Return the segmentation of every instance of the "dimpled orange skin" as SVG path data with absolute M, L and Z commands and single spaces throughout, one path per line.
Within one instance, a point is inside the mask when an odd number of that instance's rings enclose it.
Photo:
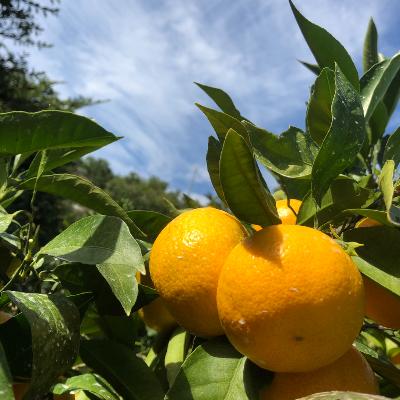
M 363 276 L 364 280 L 365 294 L 365 314 L 372 319 L 381 325 L 395 329 L 400 329 L 400 297 L 394 294 L 367 277 Z M 383 225 L 377 221 L 370 218 L 363 218 L 356 224 L 356 228 L 365 228 Z
M 165 332 L 173 328 L 176 324 L 176 322 L 170 313 L 165 306 L 161 298 L 157 298 L 150 303 L 143 307 L 138 311 L 139 315 L 147 326 L 159 332 Z M 155 287 L 148 271 L 146 275 L 142 275 L 139 273 L 136 274 L 138 282 L 150 287 Z
M 288 200 L 286 199 L 276 201 L 277 211 L 283 225 L 284 224 L 292 225 L 296 224 L 297 217 L 296 214 L 298 213 L 302 203 L 300 200 L 294 199 L 290 199 L 290 204 L 291 208 L 289 208 L 287 204 Z M 253 229 L 257 231 L 262 229 L 262 227 L 258 225 L 252 225 Z M 293 209 L 297 213 L 295 214 L 293 213 Z
M 345 354 L 333 363 L 313 371 L 302 373 L 276 373 L 271 384 L 262 391 L 260 400 L 293 400 L 316 393 L 332 391 L 349 391 L 370 394 L 379 394 L 377 381 L 373 372 L 367 361 L 360 352 L 352 346 Z
M 226 258 L 235 245 L 245 238 L 246 232 L 238 220 L 224 211 L 218 210 L 211 207 L 193 209 L 183 213 L 170 222 L 161 232 L 154 243 L 150 256 L 150 272 L 155 286 L 166 306 L 179 325 L 195 335 L 206 337 L 217 336 L 224 333 L 219 321 L 216 303 L 216 293 L 220 271 Z
M 322 232 L 303 226 L 281 224 L 264 228 L 234 248 L 227 259 L 221 272 L 217 295 L 218 311 L 224 331 L 235 348 L 260 367 L 278 372 L 302 372 L 316 369 L 333 362 L 346 352 L 359 332 L 362 324 L 364 311 L 364 293 L 361 275 L 351 259 L 337 243 Z

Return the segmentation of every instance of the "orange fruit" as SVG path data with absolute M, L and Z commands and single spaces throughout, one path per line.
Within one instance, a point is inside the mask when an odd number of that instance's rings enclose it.
M 155 286 L 166 306 L 178 324 L 193 334 L 206 337 L 221 335 L 223 331 L 219 321 L 216 300 L 216 293 L 220 271 L 226 258 L 235 245 L 239 243 L 246 236 L 246 232 L 238 220 L 226 212 L 210 207 L 195 209 L 182 213 L 168 224 L 161 232 L 155 241 L 150 254 L 150 272 Z
M 292 225 L 296 224 L 297 217 L 296 215 L 299 211 L 300 207 L 302 203 L 300 200 L 294 199 L 289 199 L 290 207 L 288 207 L 288 199 L 284 199 L 276 201 L 277 212 L 283 224 L 288 224 Z M 259 225 L 252 225 L 253 229 L 257 231 L 263 228 Z M 295 210 L 296 214 L 292 211 Z
M 14 383 L 13 385 L 13 389 L 15 400 L 22 400 L 25 394 L 28 390 L 30 385 L 29 383 Z
M 379 324 L 394 329 L 400 329 L 400 297 L 380 285 L 366 276 L 363 276 L 365 289 L 365 314 Z
M 159 297 L 143 307 L 138 311 L 139 315 L 147 326 L 159 332 L 164 332 L 170 330 L 176 323 L 176 322 L 168 310 L 165 306 L 162 299 Z M 149 287 L 155 287 L 148 270 L 146 275 L 142 275 L 139 273 L 136 275 L 138 282 Z
M 3 311 L 0 311 L 0 324 L 2 324 L 6 322 L 11 318 L 14 316 L 10 314 Z
M 365 314 L 379 324 L 388 327 L 396 329 L 400 329 L 400 297 L 380 285 L 371 279 L 363 275 L 365 290 Z M 356 224 L 356 228 L 366 228 L 376 226 L 382 226 L 379 222 L 370 218 L 363 218 Z
M 373 372 L 367 361 L 359 351 L 352 346 L 344 355 L 331 364 L 313 371 L 302 373 L 276 373 L 271 384 L 262 391 L 260 400 L 293 400 L 316 393 L 332 391 L 348 391 L 371 394 L 379 394 L 377 381 Z
M 300 372 L 312 370 L 332 363 L 346 352 L 358 334 L 363 321 L 364 307 L 364 293 L 361 275 L 349 256 L 334 240 L 320 231 L 305 226 L 280 224 L 264 228 L 235 247 L 228 257 L 221 272 L 217 295 L 218 312 L 224 331 L 235 348 L 260 367 L 278 372 Z
M 357 228 L 363 228 L 376 226 L 380 226 L 382 224 L 377 221 L 373 219 L 366 217 L 357 222 L 355 226 Z

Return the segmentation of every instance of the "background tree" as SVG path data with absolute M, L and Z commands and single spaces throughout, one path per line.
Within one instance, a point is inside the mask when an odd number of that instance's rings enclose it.
M 69 98 L 61 98 L 55 87 L 57 83 L 49 78 L 45 72 L 35 70 L 29 66 L 27 53 L 19 53 L 15 51 L 15 44 L 27 48 L 34 46 L 43 49 L 51 45 L 39 40 L 43 28 L 38 21 L 38 16 L 53 17 L 58 16 L 59 8 L 55 6 L 60 2 L 52 0 L 38 2 L 27 0 L 0 0 L 0 112 L 5 112 L 13 110 L 34 112 L 45 109 L 53 109 L 73 112 L 83 107 L 92 105 L 100 102 L 84 96 Z M 188 203 L 179 191 L 169 191 L 167 183 L 156 177 L 145 179 L 134 173 L 123 176 L 115 175 L 106 160 L 91 158 L 77 161 L 66 167 L 66 171 L 86 177 L 91 180 L 99 187 L 109 192 L 112 197 L 126 209 L 151 209 L 163 212 L 168 212 L 168 203 L 162 199 L 166 198 L 178 208 L 187 208 Z M 40 235 L 40 242 L 45 243 L 60 232 L 67 225 L 86 214 L 87 210 L 74 206 L 68 201 L 55 198 L 44 193 L 38 193 L 34 207 L 34 212 L 36 223 L 41 226 Z M 13 205 L 13 209 L 28 209 L 30 202 L 30 193 L 24 193 Z M 9 44 L 14 44 L 12 49 Z

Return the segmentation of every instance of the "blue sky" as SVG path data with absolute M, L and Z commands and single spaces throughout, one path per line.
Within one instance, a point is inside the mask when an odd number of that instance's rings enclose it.
M 31 50 L 30 64 L 37 69 L 46 71 L 52 79 L 65 82 L 57 88 L 63 96 L 83 95 L 110 101 L 80 111 L 124 139 L 99 151 L 94 155 L 108 159 L 115 172 L 123 174 L 133 170 L 146 177 L 156 175 L 169 182 L 172 187 L 200 195 L 212 191 L 205 164 L 207 140 L 212 131 L 205 118 L 194 105 L 196 101 L 212 107 L 212 102 L 194 85 L 195 81 L 222 88 L 230 94 L 241 113 L 258 125 L 278 134 L 290 125 L 304 127 L 305 105 L 314 76 L 295 60 L 313 60 L 285 0 L 126 0 L 122 1 L 102 0 L 62 0 L 59 18 L 50 17 L 44 21 L 45 31 L 40 38 L 53 44 L 53 49 Z M 361 63 L 362 43 L 369 17 L 373 16 L 378 26 L 381 53 L 391 55 L 400 49 L 400 2 L 396 0 L 365 0 L 361 3 L 342 0 L 297 0 L 296 4 L 305 16 L 329 30 L 348 50 L 359 67 Z

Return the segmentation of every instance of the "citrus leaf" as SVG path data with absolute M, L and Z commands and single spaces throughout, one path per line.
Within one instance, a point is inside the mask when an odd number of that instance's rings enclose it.
M 314 394 L 297 400 L 388 400 L 389 398 L 381 396 L 376 395 L 347 392 L 331 391 L 333 392 L 327 392 Z
M 350 82 L 357 91 L 359 88 L 358 72 L 350 56 L 346 50 L 329 32 L 308 20 L 298 11 L 291 0 L 289 0 L 290 5 L 299 27 L 320 68 L 328 67 L 334 70 L 335 68 L 335 63 L 337 63 L 349 82 Z
M 354 242 L 364 245 L 355 249 L 358 256 L 354 256 L 353 260 L 356 264 L 362 273 L 394 293 L 400 297 L 400 274 L 398 266 L 398 261 L 400 257 L 400 252 L 398 244 L 400 240 L 400 231 L 396 228 L 385 226 L 375 226 L 367 228 L 359 228 L 344 232 L 343 238 L 347 242 Z
M 383 196 L 387 212 L 387 216 L 389 221 L 395 225 L 400 227 L 400 208 L 392 204 L 393 200 L 394 190 L 393 179 L 395 168 L 395 162 L 392 160 L 387 160 L 384 165 L 381 171 L 379 178 L 379 186 Z
M 54 381 L 68 369 L 72 366 L 78 354 L 79 344 L 79 331 L 80 321 L 79 312 L 75 305 L 65 297 L 60 295 L 49 295 L 34 293 L 26 293 L 11 291 L 6 291 L 7 294 L 11 300 L 21 311 L 29 322 L 32 336 L 32 346 L 33 354 L 32 375 L 31 384 L 25 399 L 34 399 L 41 395 L 47 393 Z
M 164 394 L 160 384 L 154 374 L 141 358 L 140 359 L 132 349 L 121 344 L 108 340 L 91 340 L 81 342 L 81 346 L 80 353 L 83 360 L 87 365 L 104 378 L 120 393 L 122 397 L 128 400 L 159 400 L 163 399 Z
M 85 155 L 97 150 L 103 146 L 86 146 L 88 147 L 83 147 L 63 149 L 53 149 L 47 151 L 47 161 L 44 170 L 44 172 L 50 171 L 56 168 L 64 165 L 72 161 L 79 159 Z M 31 177 L 36 176 L 40 161 L 40 155 L 41 154 L 37 153 L 31 163 L 28 170 L 24 176 L 26 179 Z
M 269 191 L 262 183 L 260 173 L 254 159 L 250 149 L 245 141 L 238 133 L 233 130 L 229 130 L 223 145 L 220 161 L 220 178 L 225 200 L 231 210 L 238 218 L 250 223 L 266 226 L 280 222 L 276 209 L 274 198 Z
M 335 76 L 333 71 L 328 68 L 323 68 L 316 80 L 313 86 L 307 109 L 306 124 L 307 122 L 307 130 L 315 142 L 320 145 L 328 132 L 330 127 L 332 118 L 331 107 L 335 91 Z
M 382 358 L 380 354 L 363 343 L 357 337 L 355 344 L 358 350 L 363 353 L 364 356 L 374 371 L 383 377 L 391 381 L 398 386 L 400 386 L 400 370 L 394 366 L 391 362 L 386 359 Z
M 363 53 L 363 68 L 364 72 L 368 71 L 371 67 L 379 62 L 378 55 L 378 35 L 377 31 L 376 26 L 372 18 L 370 18 L 365 38 L 364 42 Z
M 183 364 L 175 380 L 173 385 L 165 397 L 166 400 L 219 400 L 238 399 L 259 400 L 259 389 L 268 382 L 269 371 L 257 369 L 261 376 L 255 376 L 253 365 L 243 356 L 235 350 L 226 338 L 219 338 L 207 342 L 202 345 L 197 347 L 187 358 Z
M 6 400 L 14 400 L 14 396 L 12 388 L 12 377 L 9 368 L 4 350 L 1 341 L 0 344 L 0 391 L 1 399 Z
M 400 70 L 393 79 L 384 97 L 383 101 L 386 107 L 389 116 L 392 115 L 395 109 L 399 99 L 400 95 Z
M 124 209 L 116 202 L 104 191 L 93 184 L 88 180 L 78 176 L 67 174 L 53 174 L 51 175 L 43 175 L 37 181 L 36 189 L 39 191 L 49 193 L 75 202 L 83 206 L 93 210 L 101 214 L 119 217 L 128 225 L 132 233 L 140 237 L 145 235 L 134 223 L 129 217 Z M 36 180 L 34 177 L 18 184 L 18 189 L 34 189 Z
M 314 227 L 314 219 L 317 218 L 317 225 L 321 226 L 343 215 L 344 211 L 350 208 L 359 208 L 369 206 L 374 200 L 373 191 L 359 186 L 355 181 L 350 178 L 344 176 L 340 176 L 334 180 L 328 190 L 322 198 L 321 206 L 317 208 L 314 200 L 309 193 L 303 200 L 297 218 L 297 224 Z
M 16 155 L 23 153 L 34 152 L 48 149 L 73 147 L 102 146 L 114 142 L 118 138 L 88 118 L 63 111 L 43 111 L 32 113 L 17 111 L 0 114 L 0 153 Z
M 223 112 L 237 119 L 242 120 L 243 118 L 240 113 L 235 106 L 232 100 L 228 94 L 221 89 L 209 86 L 195 82 L 195 84 L 205 92 L 218 106 Z
M 208 142 L 208 147 L 206 159 L 208 172 L 213 186 L 219 198 L 225 203 L 224 195 L 220 179 L 219 169 L 219 165 L 222 147 L 219 141 L 212 136 L 210 136 Z
M 240 121 L 226 113 L 211 109 L 196 103 L 197 107 L 203 112 L 209 121 L 216 133 L 220 141 L 223 142 L 227 133 L 230 128 L 238 132 L 243 138 L 247 138 L 247 133 L 244 127 Z
M 177 327 L 174 331 L 171 336 L 168 343 L 164 361 L 169 386 L 172 386 L 183 362 L 184 362 L 189 343 L 190 335 L 186 330 L 181 327 Z
M 378 222 L 383 225 L 388 226 L 393 226 L 393 225 L 387 218 L 387 213 L 383 211 L 371 209 L 363 208 L 359 208 L 361 209 L 348 209 L 344 211 L 347 213 L 363 216 L 364 217 L 369 218 Z
M 374 357 L 367 353 L 363 354 L 371 366 L 373 370 L 381 376 L 389 380 L 395 384 L 400 387 L 400 370 L 391 363 L 387 361 L 384 361 L 376 357 Z
M 321 69 L 318 65 L 310 63 L 300 60 L 298 60 L 299 62 L 309 70 L 314 73 L 314 74 L 319 75 L 321 71 Z
M 127 226 L 121 219 L 115 217 L 95 215 L 81 219 L 71 225 L 39 250 L 38 256 L 46 254 L 67 261 L 97 266 L 99 272 L 105 278 L 114 294 L 121 304 L 127 315 L 129 315 L 138 295 L 138 289 L 135 274 L 138 270 L 144 274 L 145 270 L 139 245 L 131 235 Z
M 312 170 L 312 195 L 316 199 L 317 203 L 321 202 L 322 197 L 334 179 L 348 167 L 353 163 L 364 142 L 366 134 L 363 113 L 359 95 L 356 91 L 350 84 L 337 65 L 335 71 L 335 93 L 332 105 L 332 122 L 329 130 L 325 137 L 323 142 L 315 159 Z
M 263 129 L 261 129 L 249 123 L 244 123 L 249 134 L 254 153 L 258 161 L 271 171 L 281 176 L 293 178 L 306 177 L 311 175 L 312 165 L 316 148 L 309 136 L 296 127 L 289 127 L 289 129 L 278 136 Z
M 11 213 L 13 214 L 8 214 L 6 210 L 2 207 L 0 205 L 0 233 L 2 233 L 6 231 L 12 222 L 14 218 L 18 213 L 19 212 Z
M 102 400 L 120 400 L 120 397 L 116 391 L 101 377 L 95 374 L 88 373 L 79 375 L 68 378 L 64 383 L 59 383 L 54 386 L 53 391 L 54 394 L 59 395 L 66 394 L 72 391 L 79 390 L 83 390 L 90 393 L 94 395 L 98 398 Z
M 380 101 L 377 105 L 368 123 L 371 130 L 371 134 L 370 145 L 376 143 L 383 135 L 385 131 L 390 118 L 386 107 L 383 101 Z M 366 146 L 367 153 L 369 150 L 369 146 Z
M 390 135 L 385 147 L 383 158 L 383 162 L 385 162 L 389 160 L 393 160 L 395 164 L 396 169 L 400 162 L 400 127 L 398 128 L 397 128 L 395 132 Z
M 363 75 L 360 80 L 362 104 L 366 121 L 368 121 L 372 115 L 376 107 L 384 97 L 391 83 L 400 69 L 400 52 L 398 54 L 375 65 Z
M 147 240 L 154 241 L 163 228 L 173 219 L 161 213 L 155 211 L 143 210 L 133 210 L 126 213 L 132 219 L 142 232 L 144 232 L 147 236 Z

